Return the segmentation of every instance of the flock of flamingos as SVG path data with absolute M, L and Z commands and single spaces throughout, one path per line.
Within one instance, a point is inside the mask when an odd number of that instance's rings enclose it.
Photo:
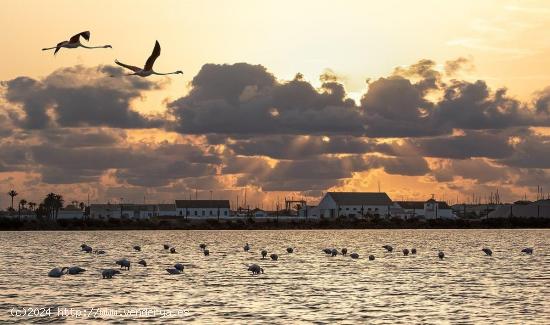
M 66 274 L 75 275 L 87 271 L 79 266 L 72 266 L 70 267 L 57 267 L 51 270 L 48 274 L 49 277 L 54 277 L 58 278 Z M 326 248 L 322 250 L 326 255 L 334 257 L 338 255 L 347 256 L 348 252 L 347 248 L 343 248 L 339 251 L 335 248 Z M 184 269 L 184 265 L 180 263 L 175 263 L 172 268 L 166 268 L 168 274 L 173 275 L 182 274 Z M 119 270 L 110 268 L 108 269 L 102 269 L 101 274 L 103 279 L 111 279 L 114 275 L 122 273 Z M 264 270 L 260 265 L 256 264 L 245 265 L 252 275 L 264 274 Z M 81 250 L 86 253 L 105 254 L 104 250 L 95 250 L 87 244 L 81 244 Z M 130 270 L 131 263 L 128 259 L 124 258 L 114 262 L 122 269 Z M 416 248 L 409 249 L 405 247 L 401 252 L 406 256 L 410 254 L 414 255 L 418 254 Z M 176 254 L 176 248 L 167 244 L 163 244 L 164 251 L 168 251 L 172 254 Z M 209 256 L 210 252 L 206 245 L 202 242 L 199 246 L 205 256 Z M 482 248 L 482 250 L 488 257 L 493 255 L 491 248 Z M 529 255 L 533 255 L 533 248 L 524 248 L 521 252 Z M 395 249 L 388 244 L 381 247 L 390 253 Z M 143 267 L 147 267 L 147 262 L 142 259 L 136 263 Z M 279 257 L 278 254 L 272 253 L 270 256 L 271 260 L 277 261 Z M 266 259 L 268 252 L 264 248 L 261 252 L 262 259 Z M 348 255 L 353 259 L 358 259 L 360 255 L 354 252 Z M 242 249 L 246 252 L 249 252 L 251 248 L 247 242 Z M 445 255 L 443 251 L 439 251 L 438 256 L 439 259 L 444 259 Z M 288 247 L 286 250 L 288 254 L 294 253 L 294 248 Z M 136 251 L 141 251 L 141 247 L 137 245 L 132 247 Z M 368 258 L 371 261 L 375 259 L 375 255 L 369 255 Z
M 133 72 L 125 75 L 136 75 L 142 77 L 147 77 L 151 75 L 159 75 L 182 74 L 184 73 L 180 70 L 174 72 L 164 73 L 160 73 L 153 70 L 153 66 L 156 60 L 160 56 L 161 50 L 160 45 L 158 41 L 156 41 L 153 51 L 147 60 L 143 68 L 141 68 L 123 63 L 115 59 L 116 64 L 132 71 Z M 85 39 L 87 42 L 90 38 L 90 31 L 84 31 L 73 36 L 67 41 L 63 41 L 52 47 L 42 49 L 43 51 L 50 50 L 54 50 L 54 56 L 62 48 L 68 49 L 83 48 L 89 49 L 108 48 L 112 48 L 112 45 L 94 46 L 87 46 L 81 43 L 81 39 Z

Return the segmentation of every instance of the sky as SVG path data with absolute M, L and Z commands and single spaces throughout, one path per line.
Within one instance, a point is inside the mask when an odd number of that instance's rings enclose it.
M 472 196 L 485 200 L 498 190 L 502 200 L 535 199 L 538 185 L 550 193 L 550 33 L 550 4 L 546 1 L 498 1 L 129 1 L 4 1 L 0 17 L 0 42 L 4 47 L 0 76 L 0 192 L 17 189 L 20 198 L 38 202 L 48 192 L 62 193 L 67 201 L 116 202 L 168 202 L 178 197 L 229 198 L 234 206 L 247 192 L 247 205 L 269 209 L 286 197 L 304 197 L 313 205 L 325 191 L 386 191 L 394 199 L 424 200 L 432 196 L 452 203 L 472 200 Z M 159 72 L 183 70 L 183 75 L 140 77 L 124 77 L 114 59 L 141 67 L 157 39 L 163 50 L 154 67 Z M 112 49 L 63 49 L 56 55 L 42 50 L 87 29 L 92 33 L 88 45 L 112 45 Z M 0 196 L 0 208 L 9 205 L 9 196 Z

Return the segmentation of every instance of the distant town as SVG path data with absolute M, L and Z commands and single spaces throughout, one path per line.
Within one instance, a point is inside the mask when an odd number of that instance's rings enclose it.
M 486 203 L 467 203 L 450 205 L 443 201 L 439 201 L 432 197 L 424 201 L 394 201 L 385 192 L 327 192 L 317 205 L 310 205 L 304 200 L 285 199 L 285 205 L 273 210 L 264 210 L 258 207 L 252 208 L 248 206 L 231 207 L 230 200 L 221 199 L 215 200 L 186 199 L 167 204 L 147 204 L 117 203 L 87 204 L 83 202 L 73 201 L 66 204 L 62 195 L 50 192 L 41 203 L 28 202 L 24 199 L 15 200 L 20 195 L 13 189 L 7 193 L 11 199 L 11 205 L 4 211 L 0 211 L 0 224 L 5 228 L 15 224 L 49 223 L 49 224 L 74 222 L 110 225 L 122 225 L 134 222 L 147 222 L 151 225 L 176 225 L 186 223 L 231 221 L 250 222 L 279 222 L 283 223 L 304 221 L 315 222 L 326 221 L 339 222 L 362 221 L 368 222 L 393 221 L 425 222 L 436 221 L 457 222 L 463 220 L 479 220 L 521 218 L 526 219 L 550 219 L 550 199 L 542 197 L 535 201 L 522 200 L 511 203 L 490 202 Z

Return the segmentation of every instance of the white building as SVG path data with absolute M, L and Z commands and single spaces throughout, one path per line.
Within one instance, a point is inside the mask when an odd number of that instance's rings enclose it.
M 28 209 L 22 209 L 19 211 L 20 210 L 11 211 L 7 211 L 2 213 L 1 217 L 14 220 L 18 220 L 25 221 L 36 220 L 36 214 L 35 212 Z
M 378 216 L 383 217 L 388 216 L 389 212 L 394 205 L 394 204 L 387 194 L 382 192 L 327 192 L 317 207 L 320 216 L 326 218 L 334 218 L 342 216 L 356 217 L 369 216 Z
M 499 206 L 496 210 L 489 213 L 488 218 L 507 218 L 511 217 L 518 218 L 550 218 L 550 199 L 544 199 L 533 202 L 526 203 L 504 204 Z
M 433 199 L 429 199 L 428 201 L 397 201 L 396 204 L 401 207 L 404 211 L 404 218 L 411 218 L 416 217 L 428 219 L 455 219 L 456 217 L 453 212 L 450 206 L 445 202 L 441 201 L 437 201 Z
M 176 205 L 174 204 L 159 204 L 157 205 L 158 209 L 158 216 L 176 216 L 177 214 L 176 209 Z
M 83 211 L 80 208 L 73 205 L 69 205 L 59 210 L 57 216 L 57 220 L 82 220 L 84 215 Z
M 314 219 L 319 218 L 320 214 L 320 212 L 318 206 L 310 205 L 306 205 L 302 207 L 299 209 L 298 214 L 299 217 L 312 218 Z
M 90 219 L 107 220 L 111 218 L 117 219 L 121 217 L 121 206 L 117 204 L 111 204 L 90 204 Z
M 177 216 L 196 218 L 205 218 L 230 217 L 230 205 L 228 200 L 176 200 L 175 203 Z

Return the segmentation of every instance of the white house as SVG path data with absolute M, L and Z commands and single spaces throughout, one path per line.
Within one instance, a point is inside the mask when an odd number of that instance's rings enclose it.
M 150 218 L 158 216 L 158 209 L 157 205 L 151 204 L 148 204 L 144 205 L 137 205 L 136 207 L 136 211 L 139 211 L 139 219 L 150 219 Z
M 84 213 L 83 212 L 80 208 L 73 205 L 69 205 L 59 210 L 57 216 L 57 220 L 82 220 L 83 218 Z
M 175 200 L 176 212 L 177 216 L 196 218 L 205 218 L 230 217 L 230 205 L 229 200 Z
M 90 219 L 94 219 L 105 220 L 112 218 L 117 219 L 121 217 L 121 206 L 117 204 L 90 204 Z
M 176 216 L 177 214 L 176 209 L 176 205 L 174 204 L 158 204 L 157 206 L 158 212 L 158 216 Z
M 154 204 L 125 204 L 120 206 L 120 213 L 119 217 L 133 219 L 149 219 L 159 215 L 158 206 Z
M 318 206 L 310 205 L 303 205 L 298 212 L 298 216 L 300 217 L 311 218 L 319 218 L 320 214 L 320 212 Z
M 445 202 L 441 201 L 437 201 L 432 198 L 427 201 L 397 201 L 396 204 L 400 206 L 404 210 L 405 216 L 403 217 L 408 218 L 418 217 L 428 219 L 455 219 L 456 217 L 453 212 L 450 206 Z
M 394 205 L 394 204 L 387 194 L 382 192 L 327 192 L 317 207 L 320 216 L 326 218 L 334 218 L 342 216 L 356 217 L 369 216 L 388 216 L 389 212 Z
M 0 215 L 2 217 L 14 220 L 28 221 L 38 219 L 36 218 L 36 214 L 35 212 L 28 209 L 21 209 L 19 212 L 18 210 L 12 211 L 7 211 Z

